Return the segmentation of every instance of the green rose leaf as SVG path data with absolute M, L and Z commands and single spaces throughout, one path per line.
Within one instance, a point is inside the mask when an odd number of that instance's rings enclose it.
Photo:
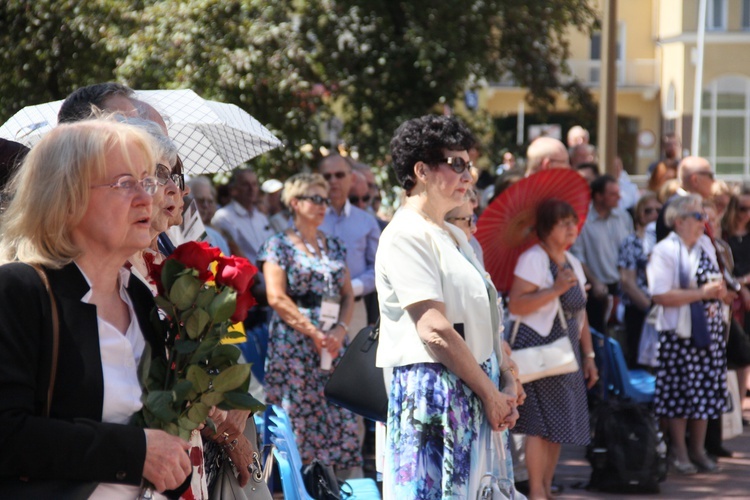
M 250 364 L 239 364 L 230 367 L 224 370 L 213 379 L 213 388 L 215 391 L 224 392 L 235 390 L 239 387 L 246 381 L 250 374 Z
M 216 293 L 215 288 L 211 287 L 206 288 L 202 288 L 196 300 L 196 306 L 200 308 L 206 309 L 217 294 Z
M 145 404 L 156 417 L 165 422 L 174 421 L 178 416 L 172 407 L 173 399 L 172 391 L 153 391 L 148 394 Z
M 162 269 L 162 283 L 165 290 L 169 291 L 178 278 L 180 273 L 186 269 L 185 265 L 174 259 L 167 259 Z
M 210 323 L 211 319 L 208 313 L 204 310 L 200 308 L 195 308 L 185 324 L 188 335 L 191 339 L 198 339 L 205 329 Z
M 196 350 L 193 354 L 191 359 L 191 363 L 197 363 L 205 361 L 211 355 L 213 351 L 219 344 L 219 339 L 215 336 L 208 336 L 202 341 Z
M 246 333 L 242 332 L 243 331 L 231 330 L 226 330 L 222 335 L 222 339 L 234 340 L 239 339 L 246 339 Z
M 150 344 L 146 342 L 144 348 L 138 368 L 138 377 L 140 382 L 143 387 L 148 387 L 148 382 L 149 376 L 151 369 L 152 356 L 151 355 L 152 352 Z
M 224 399 L 224 395 L 222 392 L 212 391 L 208 391 L 210 392 L 203 393 L 201 397 L 200 401 L 210 407 L 219 405 Z
M 203 284 L 197 279 L 189 274 L 185 274 L 177 279 L 169 291 L 169 297 L 179 310 L 187 310 L 193 305 Z
M 241 352 L 239 348 L 234 345 L 226 344 L 221 344 L 216 347 L 212 353 L 211 358 L 212 361 L 218 359 L 224 359 L 234 364 L 236 364 L 239 359 Z
M 185 429 L 181 427 L 178 427 L 178 436 L 185 441 L 189 441 L 190 440 L 192 431 Z
M 209 389 L 211 379 L 202 367 L 193 364 L 188 367 L 186 378 L 192 383 L 194 389 L 200 393 L 205 392 Z
M 215 323 L 218 323 L 228 321 L 234 313 L 236 308 L 236 293 L 232 288 L 227 287 L 211 301 L 208 307 L 208 311 Z
M 175 341 L 174 346 L 178 354 L 189 354 L 193 352 L 198 348 L 200 344 L 198 341 L 180 339 Z
M 197 424 L 203 423 L 206 419 L 208 415 L 210 408 L 205 404 L 199 402 L 194 404 L 189 408 L 187 417 L 193 422 Z
M 173 306 L 172 304 L 168 299 L 163 296 L 159 295 L 157 295 L 154 299 L 156 303 L 159 308 L 170 313 L 171 315 Z
M 241 392 L 228 392 L 224 394 L 225 403 L 224 407 L 228 406 L 232 409 L 250 410 L 255 413 L 264 412 L 266 408 L 262 403 L 247 393 Z
M 179 418 L 178 423 L 179 428 L 184 429 L 191 431 L 197 428 L 200 424 L 200 422 L 194 422 L 187 417 L 188 416 L 184 416 Z
M 185 400 L 187 396 L 193 389 L 193 383 L 189 380 L 183 379 L 179 379 L 173 388 L 174 398 L 174 402 L 180 403 Z
M 180 429 L 177 424 L 173 423 L 169 423 L 163 426 L 163 430 L 168 433 L 175 436 L 179 436 L 180 434 Z

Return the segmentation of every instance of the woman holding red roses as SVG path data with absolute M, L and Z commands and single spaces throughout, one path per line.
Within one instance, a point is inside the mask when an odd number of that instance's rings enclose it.
M 164 343 L 149 320 L 155 303 L 147 288 L 123 267 L 128 257 L 149 244 L 153 195 L 157 187 L 153 138 L 136 127 L 104 120 L 92 120 L 60 125 L 47 134 L 29 153 L 9 187 L 15 195 L 3 217 L 3 232 L 0 249 L 0 361 L 0 496 L 7 498 L 45 497 L 136 498 L 144 478 L 160 491 L 181 487 L 191 471 L 186 442 L 161 430 L 144 429 L 131 425 L 131 417 L 141 409 L 142 388 L 136 371 L 140 361 L 150 351 L 153 358 L 164 357 Z M 44 269 L 50 287 L 47 291 L 42 278 L 28 263 Z M 53 360 L 57 361 L 53 385 L 49 381 Z M 60 343 L 52 342 L 55 329 Z
M 361 477 L 362 459 L 355 418 L 352 413 L 328 403 L 322 392 L 329 373 L 321 368 L 321 355 L 328 353 L 334 360 L 341 354 L 353 308 L 353 295 L 342 242 L 337 238 L 326 235 L 317 229 L 323 221 L 329 203 L 327 183 L 321 175 L 301 173 L 289 178 L 284 185 L 283 201 L 293 213 L 293 227 L 268 239 L 259 251 L 259 259 L 265 276 L 268 301 L 274 312 L 270 325 L 265 381 L 268 403 L 282 406 L 291 417 L 303 462 L 308 464 L 315 458 L 335 467 L 338 477 Z M 323 313 L 331 310 L 334 317 L 327 322 L 328 330 L 324 331 Z

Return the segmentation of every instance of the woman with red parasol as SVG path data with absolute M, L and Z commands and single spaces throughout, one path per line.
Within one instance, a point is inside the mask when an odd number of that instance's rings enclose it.
M 574 243 L 578 233 L 579 216 L 571 205 L 561 200 L 552 199 L 541 202 L 536 212 L 536 234 L 540 242 L 527 250 L 518 259 L 509 296 L 509 309 L 515 320 L 513 350 L 549 344 L 566 336 L 570 339 L 580 369 L 572 373 L 542 378 L 524 385 L 527 396 L 524 406 L 519 409 L 520 416 L 514 432 L 526 434 L 526 458 L 529 477 L 529 497 L 533 499 L 551 498 L 551 484 L 563 442 L 584 445 L 589 443 L 589 427 L 586 388 L 594 385 L 598 379 L 594 357 L 592 340 L 585 312 L 586 296 L 584 286 L 586 281 L 581 264 L 567 249 Z

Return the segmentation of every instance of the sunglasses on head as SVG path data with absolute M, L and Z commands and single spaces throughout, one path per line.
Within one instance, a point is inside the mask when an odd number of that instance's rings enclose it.
M 349 197 L 349 199 L 350 203 L 356 205 L 360 203 L 360 201 L 363 203 L 369 203 L 372 197 L 368 194 L 365 195 L 360 197 L 360 196 L 353 195 Z
M 454 172 L 458 174 L 462 174 L 466 169 L 473 167 L 473 162 L 464 160 L 462 157 L 448 157 L 441 160 L 441 161 L 446 163 Z
M 326 205 L 326 206 L 330 205 L 330 199 L 317 194 L 310 196 L 297 196 L 296 198 L 299 200 L 306 200 L 311 202 L 316 205 Z
M 322 174 L 324 178 L 326 181 L 330 181 L 333 177 L 340 180 L 346 177 L 347 173 L 342 171 L 337 171 L 339 172 L 330 173 L 326 173 Z

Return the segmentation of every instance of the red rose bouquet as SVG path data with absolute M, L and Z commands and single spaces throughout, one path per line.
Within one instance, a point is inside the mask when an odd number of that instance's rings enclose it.
M 243 258 L 221 256 L 219 250 L 205 243 L 189 242 L 178 247 L 160 266 L 148 261 L 150 277 L 157 285 L 158 294 L 155 298 L 158 308 L 152 314 L 152 320 L 158 332 L 165 338 L 166 358 L 151 359 L 150 353 L 144 353 L 140 373 L 144 389 L 141 423 L 144 427 L 161 429 L 188 440 L 192 431 L 205 421 L 211 407 L 264 411 L 264 406 L 248 394 L 250 375 L 250 364 L 238 364 L 240 352 L 236 346 L 222 343 L 224 339 L 235 338 L 243 333 L 230 330 L 230 325 L 244 320 L 248 310 L 255 302 L 249 290 L 257 271 L 256 267 Z

